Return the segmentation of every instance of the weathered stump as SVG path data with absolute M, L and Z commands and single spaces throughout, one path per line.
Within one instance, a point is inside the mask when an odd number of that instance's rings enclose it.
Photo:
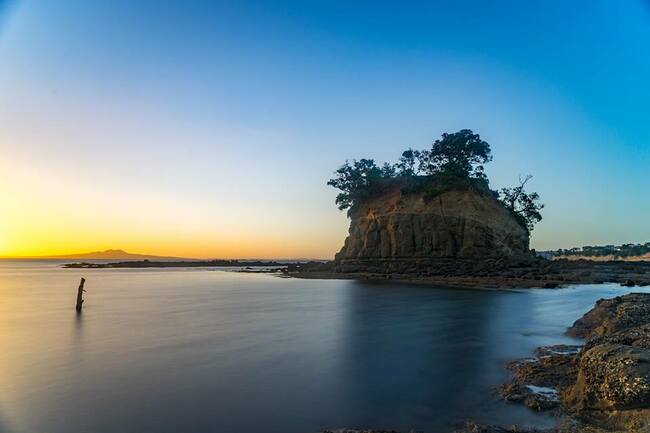
M 85 282 L 85 278 L 82 277 L 78 288 L 76 304 L 76 311 L 80 313 L 82 309 L 82 305 L 84 301 L 83 298 L 83 292 L 85 292 L 84 287 Z

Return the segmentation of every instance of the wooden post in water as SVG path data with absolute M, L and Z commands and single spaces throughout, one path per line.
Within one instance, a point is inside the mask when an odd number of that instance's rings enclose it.
M 83 289 L 85 282 L 85 278 L 81 277 L 80 284 L 78 288 L 76 304 L 76 311 L 81 313 L 83 301 L 83 292 L 85 292 L 84 287 Z

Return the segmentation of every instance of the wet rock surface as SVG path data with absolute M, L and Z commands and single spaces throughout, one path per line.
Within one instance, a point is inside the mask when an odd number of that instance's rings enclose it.
M 554 410 L 558 413 L 573 416 L 580 431 L 596 431 L 600 428 L 634 432 L 650 432 L 650 294 L 634 293 L 610 299 L 602 299 L 566 332 L 570 335 L 586 338 L 586 343 L 582 348 L 575 346 L 557 346 L 538 348 L 535 352 L 535 357 L 514 361 L 508 366 L 513 373 L 512 381 L 501 388 L 502 395 L 507 400 L 522 403 L 535 410 Z
M 603 344 L 608 344 L 623 345 L 642 348 L 646 349 L 650 349 L 650 323 L 636 326 L 617 332 L 610 334 L 591 338 L 585 345 L 585 350 Z
M 567 330 L 567 334 L 573 336 L 587 339 L 611 334 L 637 326 L 645 324 L 650 321 L 650 294 L 632 293 L 624 296 L 620 296 L 610 299 L 602 299 L 597 302 L 595 307 L 578 320 Z
M 507 368 L 513 372 L 513 378 L 511 382 L 501 387 L 500 392 L 506 401 L 519 402 L 534 410 L 543 411 L 554 409 L 560 406 L 561 398 L 561 392 L 574 384 L 577 374 L 577 370 L 574 360 L 581 346 L 558 345 L 538 348 L 535 352 L 535 357 L 518 360 L 510 363 Z
M 577 410 L 620 410 L 650 407 L 650 350 L 619 344 L 599 344 L 581 354 L 578 364 L 578 374 L 576 383 L 569 391 L 566 397 L 567 404 Z
M 533 385 L 522 385 L 510 384 L 503 388 L 504 398 L 508 401 L 522 403 L 531 409 L 539 411 L 545 411 L 557 408 L 560 403 L 560 399 L 557 389 L 546 387 L 540 387 Z

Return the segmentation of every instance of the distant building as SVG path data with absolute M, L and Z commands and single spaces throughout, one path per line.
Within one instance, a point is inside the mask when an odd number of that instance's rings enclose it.
M 536 251 L 536 255 L 539 257 L 541 257 L 548 260 L 552 260 L 554 258 L 555 254 L 555 252 L 551 251 Z

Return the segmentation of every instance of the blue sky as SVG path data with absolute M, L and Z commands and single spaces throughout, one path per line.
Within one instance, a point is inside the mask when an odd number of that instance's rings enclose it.
M 471 128 L 492 145 L 494 160 L 486 169 L 494 188 L 512 185 L 520 174 L 533 173 L 531 188 L 538 191 L 546 205 L 544 219 L 533 232 L 532 246 L 541 249 L 603 243 L 650 241 L 648 170 L 650 163 L 650 7 L 644 1 L 494 2 L 248 2 L 150 1 L 110 2 L 87 0 L 49 2 L 25 0 L 8 3 L 0 11 L 0 135 L 4 228 L 0 226 L 0 255 L 31 251 L 49 253 L 91 248 L 122 248 L 150 252 L 207 256 L 331 257 L 344 241 L 348 222 L 332 203 L 336 192 L 324 184 L 345 159 L 371 157 L 380 161 L 396 159 L 405 147 L 425 148 L 443 132 Z

